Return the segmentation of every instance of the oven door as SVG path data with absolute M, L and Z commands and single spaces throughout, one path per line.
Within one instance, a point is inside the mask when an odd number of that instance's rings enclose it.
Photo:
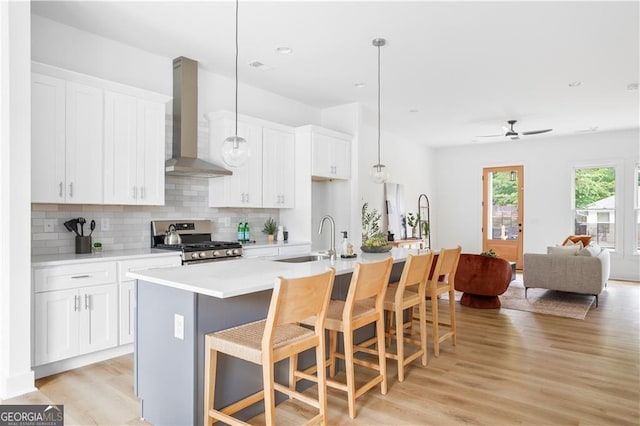
M 236 256 L 234 257 L 228 257 L 212 258 L 208 259 L 188 260 L 183 260 L 182 264 L 185 265 L 193 265 L 198 264 L 215 262 L 230 261 L 235 260 L 242 259 L 242 256 Z

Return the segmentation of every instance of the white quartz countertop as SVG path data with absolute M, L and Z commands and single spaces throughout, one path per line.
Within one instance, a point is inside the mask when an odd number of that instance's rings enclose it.
M 179 257 L 180 253 L 175 251 L 145 248 L 147 249 L 141 249 L 119 250 L 104 251 L 100 253 L 80 254 L 71 253 L 46 255 L 38 255 L 32 256 L 32 267 L 57 266 L 57 265 L 76 264 L 82 262 L 90 262 L 113 261 L 126 260 L 132 258 L 165 257 Z
M 253 242 L 247 243 L 242 243 L 243 249 L 259 248 L 278 247 L 296 246 L 305 245 L 311 245 L 311 242 L 307 241 L 275 241 L 270 243 L 265 240 L 258 240 Z
M 301 263 L 289 263 L 276 261 L 278 259 L 296 256 L 281 256 L 269 258 L 252 258 L 248 259 L 238 258 L 230 260 L 175 267 L 153 269 L 127 273 L 127 277 L 170 287 L 219 298 L 227 298 L 272 289 L 278 276 L 292 278 L 318 274 L 333 266 L 336 270 L 336 275 L 344 274 L 352 272 L 356 262 L 373 262 L 382 260 L 390 256 L 394 258 L 394 263 L 404 261 L 409 253 L 418 254 L 418 249 L 394 248 L 390 252 L 378 254 L 366 253 L 359 253 L 355 259 L 343 259 L 314 261 Z

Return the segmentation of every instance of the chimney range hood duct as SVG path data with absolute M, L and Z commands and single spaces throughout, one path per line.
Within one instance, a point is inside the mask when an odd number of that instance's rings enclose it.
M 231 175 L 232 171 L 197 158 L 197 137 L 198 131 L 197 94 L 198 90 L 197 77 L 197 62 L 185 57 L 179 57 L 173 60 L 173 131 L 172 158 L 165 161 L 165 171 L 167 175 L 186 176 L 190 177 L 207 178 Z

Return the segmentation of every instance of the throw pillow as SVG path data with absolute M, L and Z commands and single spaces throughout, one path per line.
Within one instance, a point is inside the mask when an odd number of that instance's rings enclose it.
M 568 240 L 572 241 L 573 242 L 582 241 L 583 245 L 583 246 L 587 246 L 590 242 L 593 236 L 589 235 L 570 235 L 564 240 L 563 245 L 565 245 Z
M 602 248 L 598 245 L 594 243 L 591 243 L 579 251 L 577 255 L 582 256 L 596 257 L 599 255 L 602 250 Z
M 584 246 L 583 243 L 580 239 L 576 242 L 571 241 L 573 240 L 567 239 L 563 245 L 564 246 L 578 246 L 580 251 Z
M 580 249 L 580 245 L 574 245 L 572 246 L 555 246 L 557 247 L 549 246 L 547 249 L 547 255 L 569 256 L 573 256 L 577 255 L 577 254 Z

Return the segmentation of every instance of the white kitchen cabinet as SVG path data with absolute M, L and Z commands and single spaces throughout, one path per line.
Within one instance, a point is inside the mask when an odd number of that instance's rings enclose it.
M 262 128 L 254 124 L 238 120 L 237 134 L 245 139 L 249 145 L 250 155 L 245 165 L 237 168 L 231 168 L 233 175 L 210 179 L 209 207 L 262 207 Z M 227 117 L 212 121 L 210 131 L 210 150 L 212 161 L 221 163 L 217 154 L 225 138 L 235 133 L 235 120 Z
M 116 282 L 116 266 L 114 262 L 96 262 L 35 269 L 34 274 L 35 302 L 34 347 L 34 362 L 36 366 L 117 346 L 118 342 L 118 290 Z
M 233 175 L 209 179 L 209 207 L 222 207 L 285 208 L 294 206 L 294 190 L 295 168 L 294 154 L 295 144 L 295 132 L 289 127 L 250 117 L 242 116 L 238 121 L 238 135 L 244 138 L 249 144 L 251 153 L 247 164 L 241 167 L 231 169 Z M 221 165 L 220 147 L 225 138 L 235 133 L 235 116 L 229 113 L 220 112 L 208 114 L 210 127 L 209 160 Z
M 117 285 L 111 284 L 39 293 L 35 294 L 35 365 L 40 365 L 116 346 L 118 342 L 117 337 Z
M 168 257 L 167 256 L 135 259 L 118 262 L 119 311 L 119 344 L 122 345 L 134 342 L 135 314 L 135 281 L 127 277 L 126 274 L 131 271 L 138 271 L 152 268 L 163 267 L 180 266 L 182 263 L 178 252 L 176 255 Z
M 263 172 L 262 187 L 262 206 L 266 208 L 294 208 L 295 157 L 295 133 L 264 127 L 262 133 Z
M 297 134 L 301 137 L 305 137 L 311 139 L 311 170 L 312 178 L 323 180 L 330 179 L 350 179 L 351 173 L 351 146 L 351 136 L 316 126 L 305 126 L 300 128 Z
M 97 204 L 102 202 L 103 168 L 102 144 L 103 140 L 103 99 L 102 90 L 92 86 L 34 73 L 32 79 L 32 202 Z
M 311 252 L 311 244 L 297 244 L 295 245 L 275 245 L 269 246 L 247 247 L 243 247 L 243 257 L 247 258 L 260 257 L 265 257 L 282 255 L 305 254 Z
M 165 107 L 163 103 L 144 100 L 131 95 L 105 90 L 105 126 L 104 155 L 105 159 L 104 196 L 104 204 L 119 204 L 164 205 L 164 180 L 165 134 Z

